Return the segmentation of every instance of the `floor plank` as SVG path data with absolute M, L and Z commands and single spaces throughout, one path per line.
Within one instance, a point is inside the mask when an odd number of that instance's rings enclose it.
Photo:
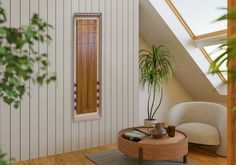
M 105 146 L 88 149 L 75 152 L 72 152 L 58 155 L 41 158 L 32 160 L 17 162 L 13 164 L 15 165 L 95 165 L 85 157 L 86 154 L 96 152 L 106 151 L 117 148 L 116 147 L 115 143 L 110 145 L 105 145 Z M 195 146 L 191 146 L 189 149 L 188 159 L 192 161 L 191 162 L 195 163 L 199 165 L 227 165 L 227 159 L 223 157 L 207 152 L 201 148 Z

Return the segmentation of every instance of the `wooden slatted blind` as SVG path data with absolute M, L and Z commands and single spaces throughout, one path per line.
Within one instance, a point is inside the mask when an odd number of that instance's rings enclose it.
M 77 114 L 83 114 L 88 113 L 97 112 L 97 100 L 99 93 L 100 92 L 97 92 L 99 88 L 99 83 L 97 83 L 99 78 L 98 65 L 99 67 L 98 60 L 98 24 L 97 19 L 79 19 L 76 23 L 76 32 L 77 36 L 76 43 L 76 73 L 77 88 L 76 86 L 77 92 Z

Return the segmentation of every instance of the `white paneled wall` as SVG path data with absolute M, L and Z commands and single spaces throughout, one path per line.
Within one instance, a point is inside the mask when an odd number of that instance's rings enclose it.
M 54 41 L 48 46 L 43 45 L 36 43 L 35 48 L 42 52 L 48 52 L 51 63 L 49 70 L 51 72 L 56 72 L 58 77 L 56 84 L 52 84 L 41 87 L 30 81 L 28 84 L 30 88 L 29 95 L 25 95 L 20 108 L 17 110 L 7 105 L 0 101 L 0 147 L 7 153 L 9 157 L 13 157 L 19 160 L 23 160 L 62 153 L 116 142 L 116 133 L 121 129 L 138 124 L 139 117 L 138 102 L 138 26 L 138 0 L 31 0 L 0 0 L 7 12 L 8 21 L 5 25 L 16 27 L 29 24 L 29 20 L 33 13 L 38 13 L 45 20 L 55 28 L 47 30 Z M 93 121 L 79 122 L 73 121 L 73 43 L 72 23 L 73 13 L 84 12 L 88 13 L 97 12 L 102 12 L 102 99 L 102 119 Z M 37 72 L 38 66 L 35 69 Z

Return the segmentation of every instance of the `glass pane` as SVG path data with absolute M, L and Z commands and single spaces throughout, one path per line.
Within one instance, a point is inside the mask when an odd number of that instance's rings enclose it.
M 216 59 L 218 56 L 224 52 L 224 50 L 219 48 L 220 44 L 216 45 L 213 45 L 204 47 L 204 49 L 207 53 L 212 61 Z M 220 70 L 225 71 L 227 71 L 227 61 L 226 61 L 221 65 Z M 222 74 L 227 81 L 227 72 L 223 72 Z
M 195 36 L 208 33 L 226 29 L 227 27 L 227 21 L 224 21 L 214 22 L 216 19 L 225 14 L 226 14 L 226 10 L 218 8 L 227 8 L 227 0 L 217 0 L 211 1 L 213 0 L 195 0 L 197 1 L 191 0 L 172 0 L 173 3 L 177 10 L 183 18 L 187 24 L 194 34 Z

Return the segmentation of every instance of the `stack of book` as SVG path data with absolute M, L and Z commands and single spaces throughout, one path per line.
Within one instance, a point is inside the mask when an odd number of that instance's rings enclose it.
M 132 141 L 139 141 L 143 139 L 148 136 L 149 136 L 149 135 L 139 130 L 133 129 L 135 130 L 132 130 L 125 132 L 123 136 L 125 137 L 123 138 L 125 138 Z

